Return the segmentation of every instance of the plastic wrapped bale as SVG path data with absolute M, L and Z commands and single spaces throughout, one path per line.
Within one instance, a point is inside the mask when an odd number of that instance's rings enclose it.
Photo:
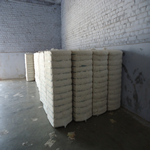
M 37 68 L 38 70 L 37 65 L 37 53 L 34 53 L 34 64 L 35 76 L 35 81 L 37 84 Z
M 108 52 L 104 50 L 93 50 L 93 115 L 98 115 L 102 114 L 107 111 L 107 84 L 108 68 L 107 66 L 108 62 Z
M 35 79 L 34 63 L 34 57 L 33 53 L 26 53 L 25 56 L 25 63 L 26 77 L 26 81 L 34 81 Z
M 41 53 L 38 52 L 34 53 L 34 61 L 35 75 L 35 80 L 38 88 L 39 90 L 40 84 L 40 75 L 39 64 L 40 54 Z
M 72 121 L 72 89 L 71 70 L 71 51 L 59 50 L 52 50 L 50 51 L 46 51 L 44 52 L 45 58 L 45 76 L 46 88 L 46 92 L 47 96 L 46 101 L 44 108 L 46 109 L 47 116 L 50 122 L 53 127 L 58 127 L 65 126 Z
M 72 70 L 73 88 L 73 116 L 75 121 L 85 121 L 91 117 L 92 115 L 92 51 L 84 50 L 86 51 L 77 50 L 76 51 L 72 51 Z
M 44 52 L 41 51 L 39 52 L 37 53 L 39 53 L 38 56 L 38 86 L 39 92 L 40 100 L 43 104 L 42 97 L 42 93 L 41 90 L 42 92 L 41 87 L 42 83 L 41 85 L 42 81 L 41 80 L 42 72 L 43 58 L 42 60 L 43 55 L 41 54 Z
M 121 83 L 122 67 L 122 51 L 118 50 L 108 50 L 109 55 L 108 56 L 108 110 L 115 110 L 119 108 L 120 107 L 121 97 Z
M 40 94 L 40 99 L 43 104 L 46 102 L 46 87 L 45 83 L 46 85 L 45 80 L 45 56 L 43 51 L 41 51 L 40 54 L 39 64 L 40 74 L 40 84 L 39 82 L 40 86 L 39 85 L 40 89 L 39 92 Z

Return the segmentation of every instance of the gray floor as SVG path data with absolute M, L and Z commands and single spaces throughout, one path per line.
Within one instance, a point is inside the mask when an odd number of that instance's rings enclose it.
M 36 86 L 35 82 L 27 82 L 24 80 L 8 80 L 6 81 L 0 81 L 0 150 L 49 150 L 47 149 L 56 150 L 150 150 L 150 123 L 147 122 L 122 108 L 116 111 L 112 112 L 108 112 L 100 116 L 90 118 L 87 122 L 83 122 L 77 123 L 73 121 L 65 128 L 64 127 L 55 129 L 51 126 L 46 117 L 44 110 L 40 107 L 42 104 L 39 100 L 38 90 Z M 43 146 L 49 139 L 49 133 L 54 132 L 58 136 L 53 139 L 56 141 L 51 148 Z M 75 132 L 75 140 L 68 139 L 67 134 L 73 131 Z

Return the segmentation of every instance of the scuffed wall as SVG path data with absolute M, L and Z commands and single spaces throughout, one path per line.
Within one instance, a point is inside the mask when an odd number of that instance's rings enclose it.
M 148 44 L 144 43 L 146 44 L 138 44 L 134 46 L 129 46 L 125 48 L 123 47 L 121 48 L 120 46 L 120 49 L 124 50 L 123 65 L 122 90 L 122 106 L 137 114 L 147 120 L 150 121 L 150 64 L 150 43 Z
M 25 71 L 24 58 L 24 54 L 22 53 L 0 53 L 0 80 L 5 79 L 23 78 L 25 77 Z
M 0 56 L 7 57 L 2 60 L 7 60 L 7 64 L 13 64 L 14 62 L 13 61 L 14 55 L 20 66 L 19 68 L 24 68 L 24 60 L 20 61 L 18 61 L 22 59 L 22 55 L 27 52 L 34 52 L 53 48 L 61 48 L 61 40 L 60 36 L 61 26 L 60 9 L 61 11 L 60 5 L 43 5 L 31 3 L 22 2 L 14 1 L 11 2 L 2 0 L 1 2 L 0 0 Z M 25 76 L 24 71 L 24 69 L 19 70 L 20 74 L 19 77 L 15 65 L 11 65 L 12 69 L 9 65 L 8 66 L 4 65 L 0 65 L 0 78 L 3 79 L 16 78 L 23 77 Z M 16 72 L 12 72 L 11 69 L 16 70 Z M 7 75 L 5 77 L 4 75 L 7 71 Z M 16 55 L 17 52 L 20 55 Z M 8 61 L 7 58 L 9 57 L 10 58 Z M 0 62 L 1 64 L 1 59 Z
M 71 49 L 89 49 L 94 48 L 101 49 L 106 46 L 109 49 L 119 49 L 124 52 L 123 61 L 122 86 L 122 106 L 145 119 L 150 121 L 150 95 L 149 97 L 150 89 L 150 66 L 149 68 L 150 60 L 150 0 L 100 0 L 102 1 L 95 0 L 62 0 L 61 10 L 62 24 L 61 30 L 62 44 L 62 48 Z

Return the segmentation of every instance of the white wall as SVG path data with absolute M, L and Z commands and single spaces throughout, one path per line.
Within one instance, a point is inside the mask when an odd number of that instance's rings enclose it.
M 2 61 L 0 58 L 0 78 L 2 79 L 17 78 L 24 77 L 25 75 L 24 66 L 24 62 L 23 53 L 29 52 L 33 52 L 54 48 L 61 48 L 61 41 L 60 34 L 61 28 L 60 9 L 60 5 L 50 5 L 50 6 L 38 4 L 22 2 L 12 1 L 13 2 L 1 0 L 0 3 L 0 55 L 2 59 Z M 18 65 L 16 67 L 16 62 L 14 61 L 18 61 Z M 3 63 L 4 60 L 7 60 L 7 62 Z M 11 70 L 10 68 L 11 65 Z
M 61 8 L 62 26 L 61 30 L 62 34 L 62 48 L 78 48 L 82 49 L 112 46 L 126 45 L 149 42 L 150 40 L 150 0 L 62 0 Z
M 24 53 L 0 53 L 0 80 L 5 79 L 23 78 L 25 77 L 25 72 L 24 57 Z

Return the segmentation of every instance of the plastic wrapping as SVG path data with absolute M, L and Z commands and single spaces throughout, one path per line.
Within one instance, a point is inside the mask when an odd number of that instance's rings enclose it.
M 26 81 L 34 81 L 35 79 L 34 63 L 34 54 L 32 53 L 26 53 L 25 56 L 25 63 L 26 77 Z

